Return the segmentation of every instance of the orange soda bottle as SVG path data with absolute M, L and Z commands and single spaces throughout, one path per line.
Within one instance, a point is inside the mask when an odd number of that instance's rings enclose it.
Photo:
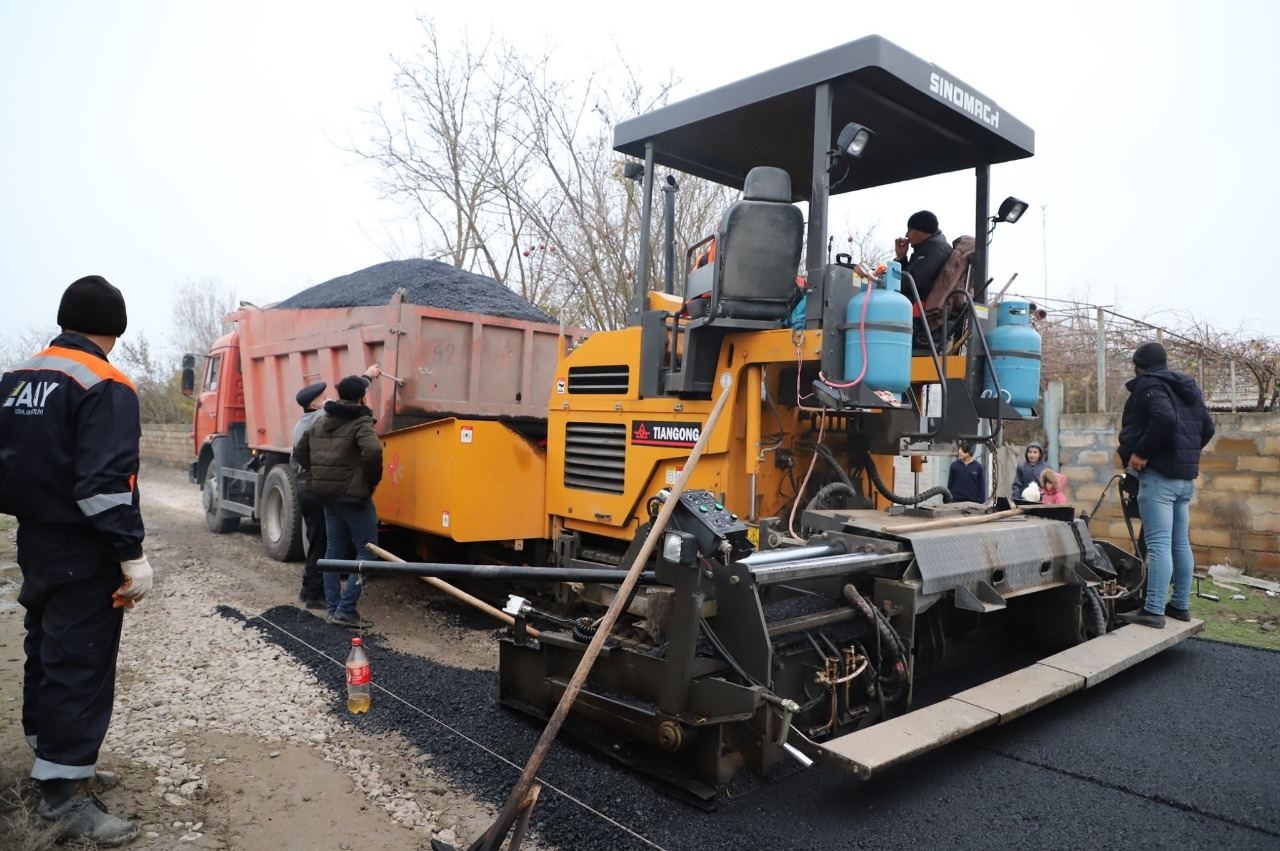
M 356 714 L 368 712 L 371 704 L 371 672 L 369 660 L 362 647 L 362 638 L 354 636 L 351 640 L 351 649 L 346 661 L 347 689 L 347 704 L 349 712 Z

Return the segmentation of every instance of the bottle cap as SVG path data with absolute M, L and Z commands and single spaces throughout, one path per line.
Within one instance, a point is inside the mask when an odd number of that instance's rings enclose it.
M 361 637 L 353 637 L 351 641 L 352 646 L 361 646 L 363 642 Z

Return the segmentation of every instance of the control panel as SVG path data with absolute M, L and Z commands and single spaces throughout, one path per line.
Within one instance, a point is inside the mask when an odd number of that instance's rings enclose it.
M 672 518 L 674 526 L 682 531 L 696 535 L 699 551 L 709 556 L 719 551 L 721 541 L 728 540 L 732 545 L 736 556 L 741 553 L 749 552 L 753 549 L 748 539 L 748 527 L 724 506 L 713 493 L 703 490 L 690 490 L 681 495 L 678 508 Z

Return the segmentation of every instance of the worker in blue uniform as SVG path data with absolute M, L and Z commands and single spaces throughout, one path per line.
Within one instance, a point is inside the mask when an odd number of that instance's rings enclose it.
M 123 845 L 136 837 L 139 825 L 110 815 L 95 793 L 116 780 L 95 768 L 112 713 L 117 657 L 125 607 L 132 608 L 151 589 L 153 574 L 143 549 L 144 528 L 136 480 L 139 466 L 140 416 L 136 390 L 127 377 L 108 362 L 107 356 L 128 325 L 122 293 L 99 275 L 74 281 L 62 295 L 57 318 L 61 333 L 31 360 L 0 377 L 0 512 L 16 516 L 18 559 L 23 579 L 19 601 L 25 609 L 25 654 L 22 725 L 36 756 L 31 775 L 41 787 L 40 815 L 68 838 L 84 838 L 103 846 Z

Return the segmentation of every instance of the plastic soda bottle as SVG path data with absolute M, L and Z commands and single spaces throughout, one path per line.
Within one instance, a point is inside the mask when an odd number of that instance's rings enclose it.
M 347 692 L 347 704 L 349 712 L 356 714 L 368 712 L 371 704 L 371 672 L 369 660 L 362 647 L 362 638 L 354 636 L 351 640 L 351 649 L 346 660 Z

